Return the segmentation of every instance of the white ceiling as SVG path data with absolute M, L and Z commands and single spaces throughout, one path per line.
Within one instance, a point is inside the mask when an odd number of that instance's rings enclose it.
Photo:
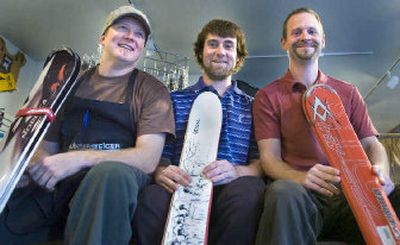
M 324 52 L 337 54 L 353 52 L 373 52 L 369 55 L 323 56 L 320 60 L 321 69 L 326 73 L 357 85 L 363 95 L 385 73 L 400 54 L 400 1 L 388 0 L 283 0 L 279 1 L 267 0 L 138 0 L 133 3 L 148 14 L 153 28 L 153 38 L 160 49 L 191 57 L 191 74 L 200 74 L 200 72 L 192 57 L 192 44 L 202 26 L 212 18 L 225 18 L 235 21 L 246 31 L 250 55 L 254 57 L 247 60 L 244 69 L 235 77 L 260 88 L 284 73 L 287 68 L 287 58 L 255 58 L 259 56 L 278 55 L 283 54 L 279 45 L 282 23 L 287 14 L 295 8 L 305 6 L 313 8 L 320 13 L 325 28 L 327 43 Z M 109 11 L 123 4 L 128 4 L 126 0 L 0 0 L 0 33 L 34 59 L 43 60 L 51 49 L 65 45 L 71 47 L 81 54 L 91 54 L 96 52 L 96 45 L 104 19 Z M 372 118 L 379 131 L 387 132 L 400 123 L 398 111 L 400 88 L 390 90 L 382 83 L 366 101 Z M 400 75 L 397 66 L 392 73 Z

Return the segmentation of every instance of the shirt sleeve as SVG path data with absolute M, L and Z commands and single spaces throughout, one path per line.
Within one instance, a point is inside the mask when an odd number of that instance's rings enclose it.
M 254 128 L 255 134 L 255 139 L 258 141 L 263 139 L 276 138 L 281 138 L 280 131 L 280 121 L 278 116 L 278 112 L 274 109 L 271 101 L 268 97 L 266 91 L 260 90 L 256 95 L 255 100 L 253 106 Z
M 143 81 L 139 89 L 144 89 L 139 95 L 142 107 L 138 108 L 137 129 L 137 136 L 148 134 L 166 133 L 170 136 L 175 136 L 175 126 L 174 119 L 173 110 L 169 93 L 168 89 L 160 82 L 149 79 L 147 81 Z
M 364 139 L 362 138 L 373 136 L 377 136 L 378 133 L 371 120 L 368 113 L 366 105 L 362 97 L 357 88 L 353 85 L 351 95 L 351 110 L 349 119 L 359 139 Z

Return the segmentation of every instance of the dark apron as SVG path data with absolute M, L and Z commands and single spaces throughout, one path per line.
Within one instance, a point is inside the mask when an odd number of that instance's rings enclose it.
M 131 109 L 134 82 L 138 71 L 135 69 L 129 79 L 128 85 L 126 90 L 125 103 L 121 104 L 117 103 L 87 99 L 83 99 L 75 96 L 69 101 L 65 110 L 61 130 L 61 145 L 62 151 L 81 150 L 87 149 L 100 150 L 116 150 L 135 146 L 136 136 L 135 116 Z M 85 77 L 89 77 L 93 74 L 94 70 L 90 71 L 82 80 L 85 80 Z
M 62 141 L 60 143 L 62 151 L 92 149 L 99 150 L 116 150 L 125 148 L 135 146 L 136 134 L 135 116 L 131 110 L 132 106 L 133 88 L 138 72 L 136 68 L 132 73 L 129 79 L 126 91 L 125 102 L 123 104 L 85 99 L 74 96 L 67 100 L 62 122 L 61 131 L 61 137 Z M 5 209 L 0 216 L 0 222 L 5 222 L 6 228 L 14 234 L 27 234 L 32 233 L 32 238 L 34 241 L 38 235 L 34 234 L 47 229 L 52 226 L 50 234 L 56 237 L 61 237 L 68 211 L 68 204 L 79 184 L 88 170 L 86 169 L 66 178 L 58 183 L 55 190 L 51 192 L 36 185 L 32 184 L 25 188 L 17 189 L 14 191 Z M 96 70 L 92 69 L 83 75 L 78 82 L 76 89 L 78 89 L 80 84 L 90 78 Z M 2 230 L 4 226 L 0 225 L 0 233 L 6 231 Z M 74 90 L 71 94 L 76 94 Z

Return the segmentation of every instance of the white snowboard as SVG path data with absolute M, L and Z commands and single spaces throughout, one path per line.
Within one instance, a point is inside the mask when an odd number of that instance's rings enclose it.
M 213 187 L 212 182 L 201 174 L 204 167 L 208 164 L 216 160 L 222 123 L 222 108 L 220 100 L 217 95 L 211 92 L 203 92 L 195 99 L 190 112 L 186 133 L 180 161 L 180 167 L 189 173 L 192 177 L 192 181 L 190 185 L 186 187 L 181 187 L 176 190 L 171 199 L 170 209 L 166 223 L 162 245 L 181 244 L 189 245 L 194 244 L 198 245 L 203 244 L 207 244 L 209 218 L 212 200 L 212 191 Z

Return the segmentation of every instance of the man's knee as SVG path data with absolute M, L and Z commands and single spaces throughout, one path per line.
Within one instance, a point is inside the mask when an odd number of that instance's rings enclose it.
M 308 193 L 306 189 L 301 185 L 293 181 L 287 180 L 275 180 L 267 187 L 265 197 L 265 201 L 264 199 L 265 204 L 272 201 L 273 202 L 278 202 L 284 204 L 296 203 L 296 201 L 301 200 L 308 196 Z
M 125 184 L 136 186 L 137 188 L 142 187 L 148 182 L 149 178 L 144 172 L 136 168 L 120 162 L 103 162 L 91 168 L 83 181 L 88 181 L 97 183 L 108 184 L 113 184 L 114 186 L 123 185 L 127 185 Z
M 74 199 L 81 199 L 86 200 L 88 193 L 92 193 L 92 195 L 101 196 L 110 198 L 115 197 L 131 199 L 136 207 L 136 199 L 140 189 L 146 185 L 149 181 L 150 177 L 140 170 L 122 163 L 116 162 L 103 162 L 91 168 L 81 183 L 75 195 Z
M 103 162 L 91 168 L 87 175 L 87 176 L 91 177 L 95 177 L 98 179 L 119 179 L 127 177 L 131 177 L 130 171 L 132 171 L 130 166 L 127 165 L 122 163 L 116 162 Z

